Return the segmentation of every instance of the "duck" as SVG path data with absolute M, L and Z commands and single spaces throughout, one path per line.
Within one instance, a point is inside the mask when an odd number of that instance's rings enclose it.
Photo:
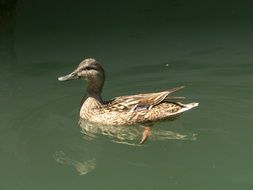
M 84 79 L 87 83 L 86 96 L 82 100 L 79 115 L 82 120 L 99 125 L 122 126 L 138 125 L 143 128 L 142 136 L 140 142 L 142 145 L 151 135 L 151 127 L 153 127 L 154 123 L 164 121 L 171 121 L 176 119 L 183 113 L 199 105 L 199 103 L 195 102 L 184 104 L 179 101 L 186 98 L 184 97 L 173 97 L 171 94 L 185 87 L 182 86 L 158 92 L 147 93 L 116 97 L 110 100 L 104 101 L 102 98 L 102 92 L 105 80 L 105 72 L 103 66 L 95 58 L 86 58 L 80 63 L 74 71 L 69 74 L 59 77 L 58 78 L 59 81 L 67 81 L 75 79 Z

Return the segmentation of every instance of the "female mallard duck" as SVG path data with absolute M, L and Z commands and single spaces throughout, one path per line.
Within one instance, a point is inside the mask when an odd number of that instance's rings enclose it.
M 70 74 L 58 78 L 59 81 L 67 81 L 67 80 L 83 78 L 87 81 L 87 96 L 81 105 L 80 114 L 81 118 L 89 122 L 101 125 L 131 125 L 138 124 L 144 127 L 142 138 L 140 143 L 143 144 L 150 134 L 150 128 L 153 124 L 153 122 L 167 120 L 174 120 L 182 113 L 194 107 L 198 106 L 198 103 L 183 104 L 176 101 L 184 97 L 169 97 L 170 94 L 184 87 L 179 87 L 161 92 L 151 93 L 117 97 L 111 100 L 107 101 L 102 100 L 101 94 L 105 79 L 104 69 L 99 62 L 92 58 L 89 58 L 82 61 L 77 68 Z

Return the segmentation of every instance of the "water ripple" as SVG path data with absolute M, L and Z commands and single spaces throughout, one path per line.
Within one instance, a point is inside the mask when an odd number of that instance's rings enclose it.
M 83 120 L 80 120 L 81 133 L 84 134 L 84 138 L 87 140 L 92 140 L 100 136 L 105 136 L 109 138 L 114 142 L 120 144 L 122 144 L 132 146 L 140 146 L 139 143 L 142 136 L 143 129 L 141 127 L 137 126 L 112 126 L 96 125 Z M 176 132 L 164 129 L 162 130 L 156 127 L 152 128 L 152 134 L 150 138 L 151 141 L 173 140 L 188 140 L 193 141 L 197 139 L 197 135 L 195 133 L 187 132 Z

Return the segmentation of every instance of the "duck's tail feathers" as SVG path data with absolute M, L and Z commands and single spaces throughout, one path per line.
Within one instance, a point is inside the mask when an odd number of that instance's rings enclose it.
M 167 92 L 170 92 L 167 94 L 170 94 L 175 92 L 184 88 L 186 86 L 182 86 L 178 87 L 167 90 Z
M 169 101 L 173 102 L 186 99 L 185 97 L 167 97 L 163 100 L 166 101 L 171 102 Z
M 182 107 L 177 113 L 176 111 L 177 114 L 182 113 L 191 109 L 198 106 L 200 104 L 196 102 L 192 102 L 192 103 L 185 104 L 179 103 Z

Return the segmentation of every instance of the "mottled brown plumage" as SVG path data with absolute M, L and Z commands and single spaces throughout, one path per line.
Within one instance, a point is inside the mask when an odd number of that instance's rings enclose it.
M 183 104 L 177 101 L 185 98 L 183 97 L 171 97 L 170 94 L 184 87 L 179 87 L 161 92 L 151 93 L 117 97 L 108 101 L 102 101 L 101 94 L 105 78 L 104 68 L 95 59 L 89 58 L 82 61 L 74 72 L 68 75 L 59 78 L 60 81 L 64 81 L 72 79 L 83 78 L 87 81 L 87 96 L 82 103 L 80 111 L 80 117 L 89 122 L 101 125 L 130 125 L 139 124 L 144 126 L 143 139 L 142 137 L 141 143 L 145 142 L 145 141 L 150 134 L 150 130 L 149 126 L 153 125 L 153 123 L 157 121 L 172 120 L 176 119 L 180 114 L 194 107 L 198 106 L 198 103 Z

